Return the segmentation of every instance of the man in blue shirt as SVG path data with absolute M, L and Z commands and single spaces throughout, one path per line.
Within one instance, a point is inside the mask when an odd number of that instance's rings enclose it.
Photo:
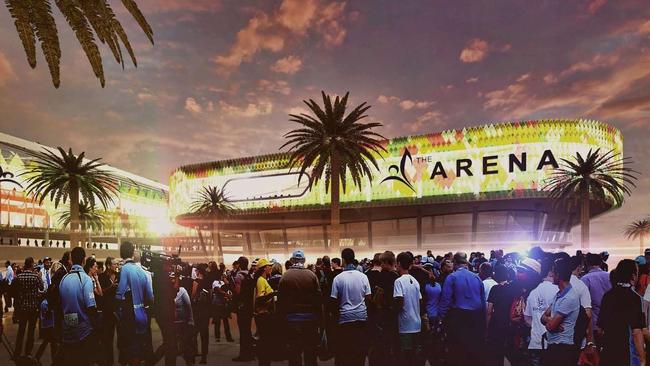
M 153 303 L 153 293 L 151 282 L 143 269 L 135 263 L 133 259 L 135 250 L 133 244 L 127 241 L 122 243 L 120 247 L 120 254 L 125 262 L 121 269 L 118 288 L 116 292 L 118 323 L 120 329 L 118 341 L 118 345 L 130 365 L 137 365 L 148 356 L 147 352 L 152 348 L 148 344 L 150 337 L 149 317 L 146 307 Z
M 541 317 L 541 323 L 545 325 L 547 331 L 548 345 L 544 360 L 544 365 L 560 366 L 569 365 L 573 366 L 577 364 L 578 358 L 578 348 L 575 344 L 574 339 L 574 330 L 580 310 L 580 299 L 578 294 L 572 287 L 570 283 L 573 268 L 570 259 L 560 259 L 555 262 L 552 273 L 553 273 L 554 282 L 560 289 L 553 303 Z
M 70 272 L 64 276 L 59 285 L 59 289 L 63 319 L 63 348 L 65 364 L 84 365 L 90 365 L 94 359 L 98 344 L 93 334 L 96 314 L 96 305 L 92 280 L 83 269 L 85 257 L 85 252 L 83 248 L 77 247 L 71 251 L 72 266 Z
M 484 357 L 483 348 L 486 324 L 486 305 L 484 291 L 484 286 L 479 276 L 468 270 L 467 254 L 459 252 L 453 256 L 454 265 L 458 268 L 446 278 L 443 286 L 439 312 L 440 317 L 444 319 L 448 335 L 448 342 L 450 353 L 449 361 L 451 365 L 477 365 Z

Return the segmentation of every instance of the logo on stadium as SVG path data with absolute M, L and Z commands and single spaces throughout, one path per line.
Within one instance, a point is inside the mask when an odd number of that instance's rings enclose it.
M 402 156 L 401 161 L 399 166 L 393 164 L 388 168 L 389 176 L 383 179 L 381 183 L 388 181 L 396 181 L 400 182 L 405 185 L 409 188 L 414 192 L 416 192 L 405 171 L 407 158 L 412 165 L 413 163 L 412 156 L 406 147 Z
M 11 183 L 17 185 L 22 188 L 22 186 L 20 183 L 13 179 L 15 177 L 13 173 L 9 172 L 5 172 L 0 166 L 0 183 L 5 182 Z

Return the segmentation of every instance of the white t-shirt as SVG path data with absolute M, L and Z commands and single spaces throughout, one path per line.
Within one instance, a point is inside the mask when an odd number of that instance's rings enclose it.
M 527 300 L 524 315 L 527 316 L 532 317 L 531 337 L 528 349 L 542 349 L 542 337 L 546 330 L 545 326 L 541 324 L 541 317 L 553 302 L 555 297 L 559 290 L 558 286 L 549 281 L 543 281 L 531 292 Z
M 489 278 L 483 281 L 485 297 L 486 304 L 489 297 L 489 295 L 490 291 L 493 286 L 497 285 L 497 283 L 494 279 L 490 278 Z
M 402 297 L 404 301 L 403 307 L 400 311 L 398 319 L 400 334 L 409 333 L 419 333 L 421 330 L 420 301 L 422 298 L 418 281 L 412 276 L 408 274 L 405 274 L 395 280 L 394 287 L 394 297 Z
M 340 312 L 339 324 L 357 321 L 367 321 L 367 311 L 365 303 L 365 297 L 371 295 L 371 290 L 367 275 L 355 270 L 346 270 L 339 274 L 335 277 L 332 284 L 331 297 L 339 300 L 339 314 Z
M 213 289 L 218 288 L 216 289 L 223 287 L 221 286 L 225 285 L 225 282 L 220 280 L 215 280 L 214 282 L 213 280 L 212 287 Z
M 591 309 L 592 307 L 591 298 L 589 290 L 585 283 L 576 276 L 575 275 L 571 275 L 570 283 L 573 289 L 575 290 L 579 297 L 581 306 L 586 309 Z

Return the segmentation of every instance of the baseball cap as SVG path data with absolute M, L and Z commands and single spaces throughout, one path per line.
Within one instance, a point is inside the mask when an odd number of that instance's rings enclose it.
M 297 249 L 299 250 L 295 250 L 292 254 L 292 257 L 290 258 L 301 259 L 305 259 L 305 255 L 303 251 L 304 250 Z
M 521 262 L 521 266 L 528 269 L 532 270 L 538 274 L 538 275 L 541 274 L 541 265 L 537 260 L 530 258 L 526 258 Z
M 256 265 L 258 269 L 266 266 L 271 265 L 270 260 L 269 262 L 266 258 L 262 258 L 257 261 L 257 265 Z

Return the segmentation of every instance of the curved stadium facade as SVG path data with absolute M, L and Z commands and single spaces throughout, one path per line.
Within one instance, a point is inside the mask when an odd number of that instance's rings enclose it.
M 394 138 L 384 142 L 386 153 L 378 157 L 379 167 L 371 181 L 365 180 L 361 187 L 355 187 L 348 176 L 345 192 L 341 196 L 341 247 L 349 247 L 366 254 L 386 250 L 416 249 L 420 251 L 477 250 L 494 248 L 515 249 L 537 245 L 550 249 L 571 245 L 570 230 L 580 221 L 577 209 L 557 206 L 543 187 L 551 171 L 564 159 L 572 159 L 576 154 L 598 149 L 623 154 L 623 139 L 620 131 L 604 123 L 582 120 L 543 120 L 493 124 L 429 134 Z M 207 231 L 210 222 L 188 213 L 189 207 L 201 188 L 209 185 L 223 188 L 239 210 L 237 214 L 220 223 L 222 243 L 226 259 L 242 254 L 283 258 L 295 247 L 313 253 L 337 253 L 341 248 L 331 246 L 328 238 L 329 198 L 323 183 L 313 184 L 309 170 L 300 180 L 298 171 L 287 169 L 288 154 L 273 154 L 184 166 L 177 169 L 170 178 L 169 211 L 180 225 Z M 613 208 L 611 203 L 593 202 L 591 216 L 597 216 Z M 165 238 L 165 246 L 170 250 L 187 239 Z

